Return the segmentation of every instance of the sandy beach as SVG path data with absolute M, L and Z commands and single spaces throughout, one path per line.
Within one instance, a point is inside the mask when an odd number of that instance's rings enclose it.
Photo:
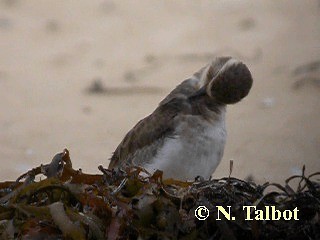
M 81 168 L 84 172 L 97 173 L 99 164 L 107 167 L 112 153 L 125 135 L 138 121 L 153 111 L 161 100 L 178 84 L 217 56 L 230 55 L 246 63 L 253 75 L 254 85 L 248 97 L 238 104 L 228 107 L 227 114 L 228 137 L 224 157 L 213 178 L 229 176 L 229 160 L 233 158 L 234 164 L 232 176 L 242 178 L 251 176 L 258 182 L 282 182 L 289 176 L 301 173 L 302 166 L 306 165 L 306 174 L 320 170 L 320 1 L 269 1 L 230 0 L 218 1 L 171 1 L 141 0 L 137 1 L 87 0 L 28 0 L 0 0 L 0 157 L 1 161 L 0 180 L 13 180 L 26 171 L 41 164 L 50 162 L 54 154 L 68 147 L 75 168 Z

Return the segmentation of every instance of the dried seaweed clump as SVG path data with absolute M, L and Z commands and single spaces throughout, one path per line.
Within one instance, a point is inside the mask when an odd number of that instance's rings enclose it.
M 316 173 L 308 177 L 303 174 L 289 178 L 284 186 L 268 183 L 261 185 L 229 177 L 216 180 L 204 181 L 198 178 L 193 182 L 181 182 L 174 180 L 162 180 L 162 174 L 160 170 L 151 176 L 144 169 L 134 168 L 123 171 L 112 171 L 99 167 L 102 174 L 96 175 L 85 174 L 78 170 L 73 170 L 68 150 L 65 150 L 55 156 L 50 164 L 40 166 L 25 173 L 14 182 L 6 182 L 0 183 L 0 239 L 134 239 L 320 239 L 320 182 L 316 179 L 320 173 Z M 242 206 L 254 206 L 258 209 L 263 209 L 267 206 L 274 206 L 281 210 L 288 210 L 299 209 L 299 220 L 257 220 L 247 221 Z M 203 205 L 210 209 L 210 216 L 204 221 L 198 220 L 194 214 L 197 207 Z M 227 220 L 225 216 L 220 216 L 221 220 L 217 220 L 218 211 L 216 206 L 230 207 L 232 216 L 235 216 L 235 220 Z M 296 190 L 288 185 L 293 178 L 300 181 Z M 44 175 L 43 180 L 36 180 L 36 175 Z M 278 189 L 271 192 L 270 185 Z

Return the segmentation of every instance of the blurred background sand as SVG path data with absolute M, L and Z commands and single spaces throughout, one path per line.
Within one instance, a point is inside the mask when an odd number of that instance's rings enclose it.
M 252 1 L 248 0 L 174 1 L 141 0 L 137 1 L 93 0 L 0 0 L 0 157 L 1 161 L 0 180 L 16 179 L 20 174 L 43 163 L 50 162 L 54 154 L 68 147 L 75 168 L 82 168 L 84 172 L 96 173 L 98 165 L 108 166 L 108 159 L 126 133 L 139 120 L 153 111 L 161 99 L 174 87 L 216 56 L 230 55 L 245 62 L 251 70 L 254 78 L 254 85 L 248 97 L 240 103 L 228 108 L 227 121 L 228 137 L 224 158 L 213 177 L 220 177 L 229 175 L 229 160 L 234 159 L 233 176 L 244 178 L 252 175 L 256 181 L 282 181 L 289 176 L 300 172 L 304 163 L 308 173 L 320 170 L 320 5 L 318 1 L 278 0 Z

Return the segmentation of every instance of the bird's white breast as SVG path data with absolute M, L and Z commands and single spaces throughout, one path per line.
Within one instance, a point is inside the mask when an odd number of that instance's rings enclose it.
M 204 120 L 200 115 L 188 115 L 180 119 L 175 130 L 175 135 L 170 138 L 166 138 L 164 143 L 152 160 L 151 163 L 144 166 L 148 171 L 152 172 L 158 169 L 164 171 L 164 177 L 185 180 L 192 180 L 197 176 L 202 176 L 206 179 L 210 177 L 217 167 L 223 155 L 226 138 L 225 119 L 225 111 L 223 108 L 222 111 L 214 120 L 210 121 Z

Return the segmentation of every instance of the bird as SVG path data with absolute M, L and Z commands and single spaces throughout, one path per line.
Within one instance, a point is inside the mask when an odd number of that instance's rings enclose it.
M 113 153 L 109 164 L 108 169 L 124 169 L 135 166 L 145 168 L 150 174 L 158 170 L 162 171 L 165 179 L 171 178 L 184 181 L 190 180 L 200 177 L 208 180 L 216 169 L 222 159 L 226 142 L 227 133 L 225 124 L 226 106 L 240 101 L 248 95 L 253 83 L 251 72 L 245 64 L 231 57 L 217 57 L 209 63 L 180 84 L 167 95 L 150 115 L 141 120 L 129 131 Z

